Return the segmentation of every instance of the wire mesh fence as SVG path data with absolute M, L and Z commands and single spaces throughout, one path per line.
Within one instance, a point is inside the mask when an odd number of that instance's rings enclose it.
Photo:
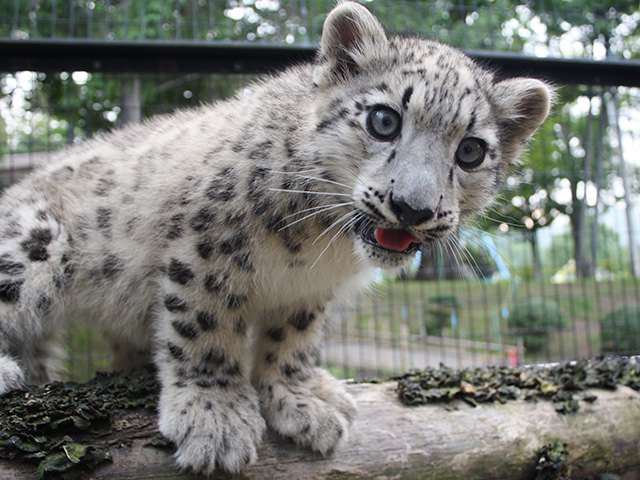
M 640 93 L 637 88 L 567 85 L 561 87 L 555 112 L 535 138 L 524 164 L 514 171 L 496 208 L 463 230 L 453 246 L 425 247 L 410 269 L 398 278 L 379 271 L 372 291 L 349 305 L 336 305 L 322 361 L 338 376 L 366 376 L 443 363 L 454 366 L 552 361 L 581 358 L 603 353 L 640 354 L 640 290 L 638 194 L 640 190 L 640 127 Z M 0 179 L 6 186 L 66 145 L 149 116 L 226 97 L 250 83 L 256 77 L 202 73 L 149 75 L 51 71 L 41 72 L 10 72 L 1 75 Z M 0 1 L 0 37 L 26 41 L 36 39 L 108 42 L 150 40 L 165 42 L 223 41 L 315 43 L 330 2 L 203 2 L 151 1 L 39 2 Z M 510 50 L 535 55 L 638 58 L 640 7 L 632 3 L 554 2 L 425 2 L 389 1 L 367 3 L 393 30 L 419 32 L 468 49 Z M 76 324 L 68 331 L 68 368 L 71 379 L 83 379 L 96 369 L 109 368 L 109 355 L 103 338 L 86 325 Z
M 0 0 L 0 38 L 43 40 L 66 39 L 117 42 L 122 41 L 193 42 L 283 42 L 291 44 L 315 44 L 319 38 L 324 17 L 334 4 L 333 0 L 234 0 L 226 1 L 182 0 L 44 0 L 29 2 L 18 0 Z M 638 43 L 629 42 L 630 37 L 636 37 L 639 18 L 637 2 L 631 0 L 579 1 L 530 0 L 513 2 L 505 0 L 382 0 L 369 0 L 364 2 L 391 31 L 422 34 L 464 49 L 512 51 L 525 54 L 601 58 L 606 55 L 623 58 L 638 58 Z

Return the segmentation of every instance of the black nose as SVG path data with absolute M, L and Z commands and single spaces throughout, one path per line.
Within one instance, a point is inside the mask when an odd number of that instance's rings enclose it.
M 400 221 L 407 225 L 417 226 L 432 219 L 434 216 L 434 211 L 428 208 L 417 210 L 410 205 L 401 197 L 394 197 L 393 194 L 390 198 L 390 205 L 392 210 L 398 219 Z

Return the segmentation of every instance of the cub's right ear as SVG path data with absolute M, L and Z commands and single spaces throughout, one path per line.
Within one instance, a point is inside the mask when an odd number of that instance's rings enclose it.
M 355 74 L 369 62 L 377 57 L 381 48 L 385 46 L 388 42 L 386 34 L 382 26 L 375 16 L 366 7 L 354 2 L 345 2 L 340 4 L 331 11 L 325 20 L 320 44 L 321 64 L 319 76 L 332 76 L 340 78 L 344 78 Z M 321 78 L 317 78 L 315 83 L 321 83 Z

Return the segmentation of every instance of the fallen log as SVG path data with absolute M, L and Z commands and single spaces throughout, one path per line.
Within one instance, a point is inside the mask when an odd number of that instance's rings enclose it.
M 618 386 L 614 391 L 598 389 L 586 392 L 577 412 L 561 415 L 551 402 L 518 400 L 473 406 L 458 399 L 444 406 L 440 404 L 408 407 L 399 400 L 394 381 L 380 384 L 352 384 L 346 386 L 359 404 L 359 414 L 352 428 L 349 442 L 331 457 L 325 458 L 295 446 L 273 434 L 268 435 L 259 452 L 259 463 L 248 468 L 239 478 L 222 473 L 214 475 L 214 479 L 383 479 L 514 479 L 535 479 L 541 448 L 557 441 L 564 442 L 568 454 L 562 467 L 574 479 L 595 478 L 604 472 L 616 473 L 624 480 L 640 479 L 640 393 L 625 386 Z M 159 441 L 153 408 L 116 411 L 109 419 L 73 436 L 73 444 L 108 448 L 111 461 L 102 462 L 91 472 L 83 473 L 79 478 L 106 479 L 193 479 L 197 476 L 179 472 L 173 464 L 171 448 Z M 36 468 L 33 463 L 0 458 L 0 478 L 23 480 L 35 478 Z M 548 476 L 537 478 L 556 479 L 570 477 Z M 63 450 L 73 457 L 75 449 Z M 65 441 L 63 428 L 59 440 Z

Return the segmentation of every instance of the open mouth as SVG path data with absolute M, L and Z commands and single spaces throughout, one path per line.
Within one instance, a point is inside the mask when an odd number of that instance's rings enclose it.
M 418 250 L 421 242 L 421 240 L 415 237 L 405 229 L 392 229 L 378 228 L 367 222 L 363 222 L 358 229 L 359 234 L 365 242 L 378 248 L 393 252 L 404 253 L 411 253 Z

